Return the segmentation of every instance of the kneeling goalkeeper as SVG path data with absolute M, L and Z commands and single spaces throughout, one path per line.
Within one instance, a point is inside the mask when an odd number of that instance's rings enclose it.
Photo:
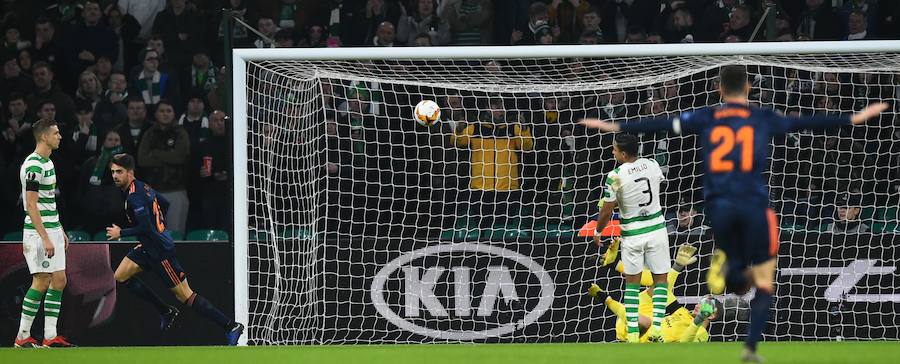
M 708 296 L 695 305 L 693 311 L 689 311 L 686 307 L 679 303 L 673 294 L 673 288 L 678 276 L 686 266 L 696 262 L 696 248 L 690 245 L 682 245 L 678 250 L 675 261 L 667 277 L 668 291 L 666 314 L 661 327 L 662 342 L 709 342 L 708 328 L 710 321 L 716 319 L 723 310 L 721 301 Z M 618 340 L 623 341 L 627 340 L 627 327 L 624 305 L 612 298 L 596 284 L 592 284 L 588 291 L 589 295 L 600 300 L 617 316 L 616 327 L 616 335 Z M 648 288 L 639 294 L 639 318 L 640 342 L 648 342 L 653 310 L 651 295 Z M 618 241 L 615 241 L 604 257 L 605 265 L 615 261 L 615 256 L 617 252 Z M 616 268 L 621 274 L 622 266 L 620 261 Z M 647 272 L 645 268 L 645 277 Z

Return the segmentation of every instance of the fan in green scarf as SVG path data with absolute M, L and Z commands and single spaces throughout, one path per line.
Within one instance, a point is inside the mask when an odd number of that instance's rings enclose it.
M 108 166 L 109 162 L 114 155 L 122 153 L 123 149 L 121 145 L 107 148 L 105 144 L 98 157 L 90 178 L 91 185 L 100 186 L 103 175 L 108 171 Z

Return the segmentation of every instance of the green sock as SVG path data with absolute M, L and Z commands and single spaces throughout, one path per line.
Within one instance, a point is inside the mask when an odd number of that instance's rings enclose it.
M 24 298 L 22 308 L 22 312 L 19 329 L 17 336 L 18 339 L 24 339 L 30 336 L 31 327 L 35 317 L 40 307 L 41 302 L 43 299 L 43 293 L 30 287 Z
M 653 312 L 652 323 L 653 331 L 658 332 L 661 330 L 661 325 L 665 316 L 666 304 L 668 296 L 668 287 L 666 283 L 658 283 L 654 285 L 652 298 L 653 308 Z
M 44 302 L 45 323 L 44 334 L 44 340 L 54 339 L 57 335 L 57 323 L 60 311 L 62 298 L 62 291 L 53 289 L 52 288 L 47 291 Z
M 625 307 L 627 327 L 629 334 L 635 333 L 639 333 L 638 319 L 639 299 L 639 294 L 640 284 L 626 284 L 625 293 L 623 301 Z

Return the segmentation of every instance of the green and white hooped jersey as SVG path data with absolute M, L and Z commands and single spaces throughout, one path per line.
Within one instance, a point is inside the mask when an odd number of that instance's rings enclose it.
M 622 236 L 633 236 L 647 233 L 665 228 L 665 219 L 660 203 L 660 185 L 664 177 L 658 164 L 654 159 L 640 158 L 632 162 L 623 164 L 616 168 L 607 175 L 601 206 L 603 201 L 618 202 L 621 231 Z
M 55 200 L 56 176 L 53 162 L 48 159 L 43 157 L 36 153 L 32 153 L 25 160 L 20 170 L 20 180 L 22 188 L 23 207 L 26 194 L 26 185 L 29 183 L 38 183 L 38 199 L 37 206 L 45 229 L 57 229 L 61 228 L 59 217 Z M 35 230 L 30 217 L 25 209 L 24 231 Z

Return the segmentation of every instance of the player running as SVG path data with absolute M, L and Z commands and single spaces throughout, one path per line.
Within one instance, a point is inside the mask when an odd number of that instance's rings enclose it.
M 768 146 L 772 136 L 800 130 L 835 128 L 850 124 L 861 124 L 883 112 L 889 106 L 884 103 L 875 103 L 852 115 L 833 116 L 819 115 L 798 118 L 782 116 L 773 110 L 749 107 L 748 96 L 750 89 L 746 68 L 740 65 L 727 65 L 720 68 L 719 82 L 723 104 L 683 113 L 671 119 L 664 118 L 621 124 L 595 119 L 582 120 L 583 125 L 603 131 L 639 133 L 666 130 L 676 134 L 698 134 L 702 140 L 705 166 L 704 181 L 704 195 L 714 237 L 722 252 L 717 253 L 711 265 L 708 284 L 712 293 L 721 293 L 726 285 L 731 292 L 744 293 L 752 286 L 757 288 L 750 305 L 750 322 L 742 360 L 750 362 L 763 361 L 756 353 L 757 345 L 768 317 L 774 291 L 774 275 L 779 239 L 775 214 L 768 206 L 768 194 L 763 172 L 768 165 Z M 729 266 L 724 267 L 726 255 Z
M 66 275 L 66 252 L 69 242 L 60 222 L 55 200 L 56 177 L 54 165 L 49 158 L 53 150 L 58 149 L 62 138 L 57 123 L 51 120 L 40 120 L 31 127 L 36 141 L 36 150 L 26 158 L 20 169 L 20 178 L 25 209 L 23 233 L 23 253 L 32 277 L 32 283 L 23 300 L 22 311 L 19 329 L 14 342 L 14 347 L 31 348 L 40 347 L 39 343 L 31 337 L 31 327 L 42 301 L 44 306 L 44 347 L 73 347 L 64 337 L 57 334 L 57 323 L 61 308 L 62 294 L 67 282 Z
M 152 271 L 166 283 L 179 301 L 191 307 L 199 314 L 213 321 L 225 330 L 228 345 L 236 345 L 244 329 L 243 325 L 228 318 L 205 298 L 192 291 L 187 281 L 186 275 L 176 257 L 174 243 L 165 225 L 164 212 L 168 206 L 168 202 L 147 184 L 136 179 L 134 175 L 135 162 L 132 156 L 125 154 L 117 154 L 112 159 L 110 167 L 115 184 L 125 192 L 126 217 L 133 226 L 124 230 L 114 224 L 106 229 L 108 239 L 113 240 L 125 236 L 136 236 L 140 243 L 124 257 L 115 272 L 114 276 L 117 282 L 125 286 L 140 298 L 152 304 L 158 311 L 161 317 L 161 330 L 165 331 L 171 327 L 179 312 L 176 308 L 165 303 L 135 275 L 144 270 Z
M 677 301 L 672 292 L 676 280 L 685 267 L 697 261 L 695 254 L 697 249 L 693 246 L 685 244 L 679 247 L 672 269 L 667 275 L 668 293 L 665 310 L 666 314 L 662 324 L 662 341 L 667 343 L 678 342 L 709 342 L 708 328 L 711 321 L 716 319 L 723 310 L 721 302 L 710 296 L 705 297 L 695 305 L 693 311 L 690 311 Z M 611 297 L 596 284 L 592 284 L 588 290 L 588 294 L 601 302 L 617 316 L 616 325 L 617 338 L 621 341 L 627 340 L 626 318 L 623 305 Z M 640 292 L 639 316 L 640 342 L 648 342 L 653 310 L 650 289 Z M 609 266 L 616 259 L 618 242 L 615 241 L 604 256 L 605 266 Z M 651 274 L 648 270 L 644 270 L 641 280 L 642 285 L 648 285 L 652 284 Z M 622 272 L 622 263 L 616 265 L 616 271 Z
M 618 134 L 613 142 L 613 156 L 621 164 L 607 175 L 603 196 L 597 221 L 596 231 L 602 231 L 610 219 L 615 208 L 619 209 L 621 229 L 621 258 L 623 262 L 626 286 L 624 298 L 626 319 L 628 329 L 627 342 L 636 343 L 640 342 L 639 325 L 639 294 L 641 273 L 646 265 L 653 276 L 653 288 L 652 295 L 653 307 L 652 324 L 649 330 L 649 340 L 654 341 L 662 340 L 661 326 L 665 315 L 666 300 L 668 296 L 667 274 L 670 269 L 670 260 L 668 238 L 659 197 L 660 184 L 663 179 L 662 172 L 656 160 L 639 157 L 639 141 L 636 136 L 628 134 Z

